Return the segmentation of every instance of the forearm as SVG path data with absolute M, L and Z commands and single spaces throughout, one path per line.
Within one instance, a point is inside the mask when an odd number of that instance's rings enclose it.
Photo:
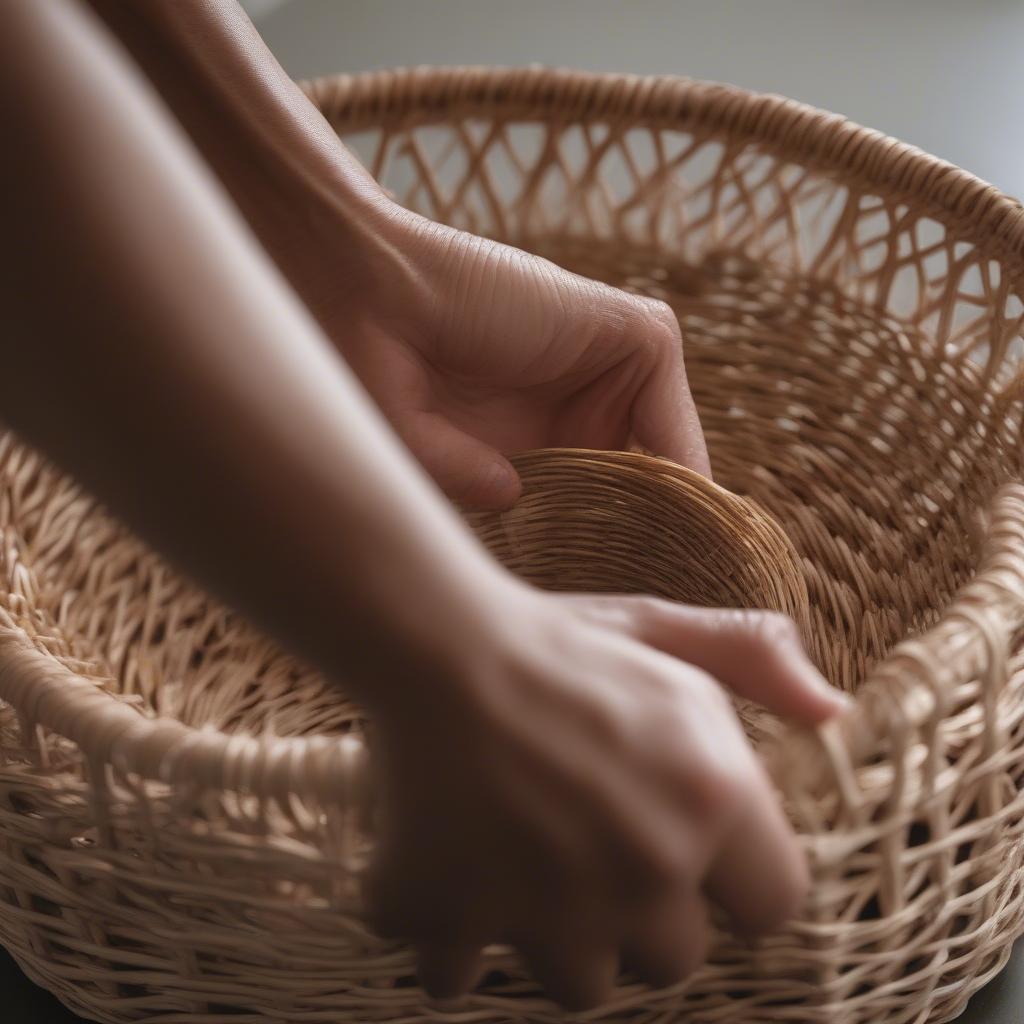
M 338 285 L 333 267 L 324 266 L 319 241 L 333 251 L 379 243 L 377 215 L 391 206 L 375 181 L 345 148 L 329 125 L 278 63 L 236 0 L 88 0 L 151 80 L 286 276 L 315 312 L 331 302 Z
M 132 70 L 81 10 L 55 1 L 7 7 L 0 43 L 0 111 L 8 144 L 0 175 L 5 254 L 0 286 L 6 318 L 0 401 L 4 418 L 73 473 L 173 559 L 307 658 L 331 672 L 344 670 L 364 701 L 380 696 L 372 687 L 400 686 L 401 669 L 421 658 L 443 661 L 442 638 L 471 627 L 484 614 L 479 585 L 502 576 L 408 457 L 324 337 L 244 228 L 186 143 Z

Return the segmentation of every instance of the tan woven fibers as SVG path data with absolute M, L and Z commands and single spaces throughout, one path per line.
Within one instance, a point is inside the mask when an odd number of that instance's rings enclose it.
M 776 523 L 755 506 L 672 462 L 629 453 L 596 453 L 584 450 L 556 449 L 512 457 L 523 481 L 523 497 L 508 513 L 472 513 L 467 518 L 490 551 L 518 575 L 549 590 L 641 592 L 707 606 L 765 608 L 785 611 L 801 622 L 809 615 L 807 590 L 791 544 Z
M 431 216 L 536 250 L 576 270 L 670 301 L 677 313 L 718 483 L 762 508 L 785 530 L 785 541 L 755 507 L 644 456 L 559 452 L 521 456 L 528 494 L 513 512 L 474 520 L 488 545 L 544 585 L 650 590 L 679 598 L 783 606 L 796 615 L 823 670 L 858 700 L 849 718 L 814 735 L 751 719 L 768 762 L 813 866 L 815 888 L 799 918 L 752 950 L 719 933 L 708 966 L 678 988 L 654 993 L 624 978 L 614 1002 L 591 1016 L 629 1022 L 904 1024 L 950 1020 L 1002 962 L 1024 923 L 1024 492 L 1022 488 L 1020 359 L 1024 282 L 1024 215 L 1019 205 L 965 172 L 839 118 L 781 99 L 677 79 L 472 69 L 391 73 L 320 81 L 307 87 L 326 115 L 402 202 Z M 0 939 L 30 973 L 83 1015 L 110 1022 L 243 1022 L 438 1021 L 415 987 L 411 952 L 373 937 L 363 925 L 360 874 L 372 850 L 371 770 L 355 708 L 167 568 L 10 437 L 0 451 Z M 561 1020 L 508 951 L 497 949 L 486 982 L 453 1019 L 472 1024 Z

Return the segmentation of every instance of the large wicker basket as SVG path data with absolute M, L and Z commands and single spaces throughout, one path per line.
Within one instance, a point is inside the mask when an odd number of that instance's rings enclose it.
M 577 271 L 668 300 L 677 311 L 718 482 L 771 513 L 788 540 L 753 508 L 644 457 L 549 453 L 522 459 L 528 495 L 513 513 L 474 521 L 493 550 L 545 585 L 645 589 L 671 596 L 776 605 L 796 614 L 824 671 L 859 698 L 851 715 L 813 735 L 749 717 L 813 865 L 815 887 L 799 919 L 751 949 L 718 933 L 709 964 L 677 989 L 652 992 L 624 978 L 613 1002 L 590 1016 L 638 1022 L 946 1022 L 1001 965 L 1024 922 L 1024 494 L 1021 478 L 1020 356 L 1024 285 L 1024 214 L 1018 204 L 964 172 L 881 135 L 788 100 L 682 80 L 528 71 L 453 70 L 390 73 L 313 82 L 307 91 L 401 201 L 431 216 L 538 251 Z M 110 1022 L 433 1021 L 444 1015 L 415 988 L 411 951 L 376 938 L 364 924 L 360 874 L 372 850 L 371 769 L 355 708 L 171 571 L 40 460 L 8 436 L 0 447 L 0 939 L 30 975 L 83 1015 Z M 452 1019 L 479 1023 L 560 1019 L 508 950 L 493 949 L 486 981 Z

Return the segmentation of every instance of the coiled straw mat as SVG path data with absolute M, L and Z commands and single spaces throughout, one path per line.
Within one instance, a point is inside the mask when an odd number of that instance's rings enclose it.
M 690 600 L 774 606 L 795 614 L 822 669 L 859 700 L 849 717 L 815 735 L 746 714 L 812 862 L 816 886 L 799 918 L 751 950 L 720 933 L 707 966 L 681 987 L 653 993 L 624 978 L 614 1002 L 591 1015 L 623 1022 L 945 1022 L 1002 964 L 1022 925 L 1024 734 L 1024 490 L 1020 486 L 1024 215 L 1019 205 L 966 173 L 893 140 L 788 100 L 677 79 L 473 69 L 387 73 L 312 82 L 307 91 L 401 201 L 431 216 L 533 249 L 577 270 L 669 301 L 677 312 L 718 482 L 757 507 L 645 456 L 558 452 L 522 456 L 527 495 L 511 514 L 473 519 L 491 550 L 544 586 L 645 590 Z M 443 1016 L 415 988 L 410 951 L 374 938 L 361 919 L 360 873 L 372 849 L 368 793 L 372 774 L 355 708 L 160 563 L 66 481 L 8 436 L 0 446 L 0 699 L 0 938 L 31 975 L 84 1015 L 108 1022 L 427 1021 Z M 487 979 L 453 1019 L 482 1024 L 560 1019 L 507 950 L 494 950 Z

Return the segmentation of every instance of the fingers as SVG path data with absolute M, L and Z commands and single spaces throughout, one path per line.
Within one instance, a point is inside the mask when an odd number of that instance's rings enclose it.
M 469 509 L 477 510 L 509 508 L 521 494 L 521 483 L 517 472 L 505 457 L 489 445 L 463 432 L 442 417 L 429 413 L 417 413 L 407 421 L 396 424 L 403 439 L 426 470 L 451 499 Z
M 660 897 L 655 906 L 651 907 L 636 931 L 623 945 L 623 959 L 625 966 L 645 982 L 656 988 L 668 987 L 682 981 L 701 966 L 707 956 L 707 911 L 703 895 L 699 892 L 687 889 L 670 898 Z
M 706 879 L 706 891 L 729 915 L 737 932 L 753 936 L 773 930 L 798 911 L 809 886 L 809 875 L 806 862 L 765 774 L 759 769 L 752 780 L 748 806 L 720 847 Z
M 373 926 L 380 935 L 396 939 L 413 939 L 417 954 L 417 975 L 420 985 L 430 997 L 441 1000 L 455 1000 L 467 994 L 477 985 L 482 971 L 482 949 L 485 942 L 481 937 L 472 942 L 452 928 L 456 915 L 450 907 L 445 911 L 435 905 L 433 901 L 411 898 L 401 885 L 393 883 L 397 870 L 384 852 L 380 853 L 368 880 Z
M 550 935 L 540 939 L 516 943 L 533 975 L 551 999 L 567 1010 L 578 1012 L 606 1003 L 614 988 L 618 966 L 618 956 L 611 950 L 594 948 L 578 937 L 557 942 Z M 441 1000 L 457 1000 L 477 987 L 482 972 L 482 953 L 480 948 L 468 945 L 440 943 L 419 943 L 417 947 L 417 975 L 421 986 L 430 997 Z
M 523 939 L 516 943 L 535 977 L 551 998 L 569 1012 L 581 1012 L 606 1002 L 612 993 L 618 970 L 618 953 L 610 947 L 602 947 L 584 934 L 560 934 L 553 930 L 547 930 L 542 934 Z
M 773 712 L 809 724 L 815 724 L 849 708 L 849 698 L 827 683 L 804 652 L 795 624 L 787 616 L 770 612 L 700 608 L 656 599 L 621 597 L 635 608 L 637 637 L 664 652 L 701 668 L 740 696 L 754 701 Z
M 457 999 L 469 993 L 478 983 L 482 970 L 482 955 L 479 946 L 455 943 L 422 943 L 417 946 L 417 974 L 421 987 L 433 998 L 443 1000 Z
M 644 303 L 645 314 L 641 328 L 656 351 L 656 362 L 633 404 L 631 415 L 631 428 L 636 441 L 654 454 L 666 457 L 710 478 L 711 468 L 703 432 L 687 378 L 678 323 L 670 307 L 663 303 L 647 299 Z

